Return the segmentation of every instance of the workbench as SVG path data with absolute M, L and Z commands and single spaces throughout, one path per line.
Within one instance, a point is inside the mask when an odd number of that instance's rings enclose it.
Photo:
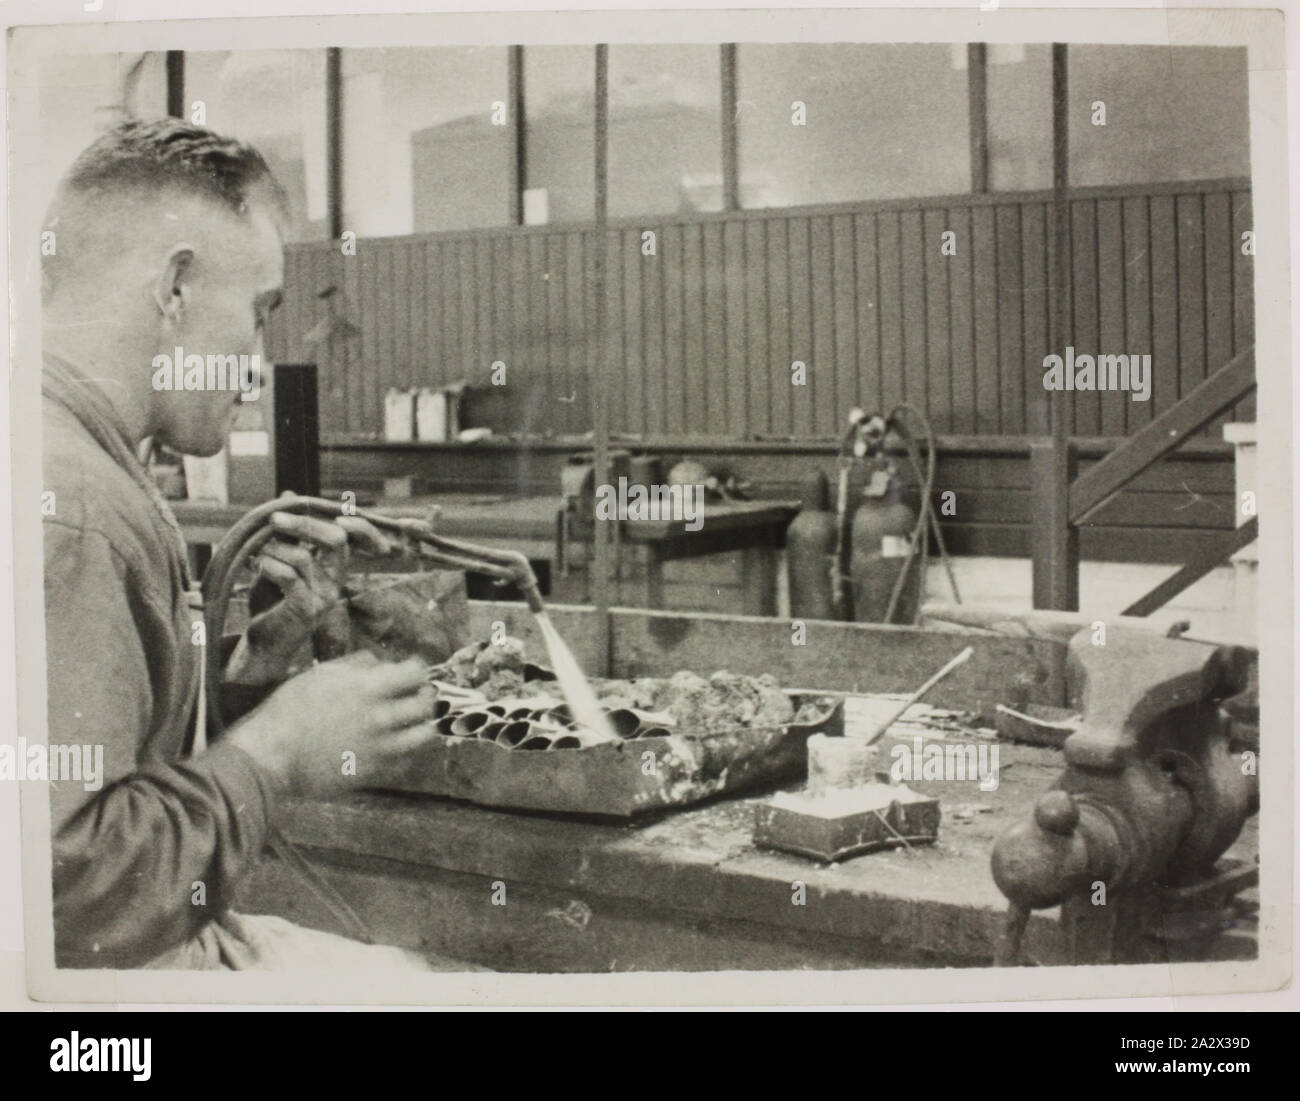
M 658 609 L 664 605 L 664 565 L 671 561 L 725 553 L 738 554 L 743 613 L 774 616 L 777 611 L 777 577 L 779 553 L 784 544 L 786 527 L 800 509 L 797 501 L 708 502 L 702 508 L 700 530 L 688 531 L 683 520 L 626 520 L 621 523 L 621 540 L 645 550 L 645 606 Z M 441 509 L 436 527 L 441 534 L 475 540 L 522 552 L 533 562 L 556 563 L 563 503 L 560 497 L 513 498 L 465 494 L 384 500 L 358 505 L 389 516 L 427 519 L 434 505 Z M 189 545 L 215 545 L 249 507 L 201 501 L 178 501 L 170 503 Z
M 381 940 L 506 971 L 576 972 L 966 966 L 990 966 L 1008 909 L 988 870 L 996 835 L 1024 816 L 1062 768 L 1059 750 L 1005 744 L 1001 749 L 1001 784 L 993 793 L 960 783 L 915 783 L 913 789 L 941 798 L 943 813 L 938 844 L 869 854 L 832 865 L 753 847 L 753 796 L 713 801 L 633 825 L 493 810 L 431 797 L 367 793 L 332 802 L 289 801 L 280 820 L 284 831 Z M 271 912 L 307 925 L 342 933 L 325 909 L 270 857 L 257 870 L 238 903 L 245 912 Z M 1027 956 L 1043 965 L 1068 963 L 1068 944 L 1052 910 L 1034 914 L 1026 941 Z M 1251 958 L 1253 938 L 1228 932 L 1187 958 Z M 1254 819 L 1230 855 L 1247 859 L 1257 849 Z
M 864 855 L 834 865 L 756 848 L 752 840 L 754 802 L 782 788 L 798 789 L 801 780 L 627 822 L 491 809 L 429 796 L 366 791 L 332 801 L 287 800 L 277 818 L 282 829 L 371 928 L 377 939 L 506 971 L 604 972 L 608 971 L 986 966 L 992 961 L 1008 910 L 988 867 L 994 839 L 1030 814 L 1035 801 L 1057 778 L 1064 762 L 1058 749 L 1000 743 L 999 787 L 987 793 L 971 782 L 914 782 L 911 788 L 940 798 L 943 811 L 938 844 Z M 616 609 L 611 614 L 611 672 L 617 676 L 662 676 L 680 668 L 774 674 L 784 686 L 880 692 L 905 692 L 962 646 L 971 645 L 974 655 L 931 693 L 931 703 L 981 716 L 969 737 L 988 737 L 986 716 L 998 702 L 1061 704 L 1066 694 L 1064 644 L 1044 639 L 828 622 L 811 623 L 809 646 L 791 646 L 788 625 L 777 620 Z M 237 904 L 247 912 L 275 913 L 310 926 L 342 932 L 329 913 L 269 856 L 247 881 Z M 1255 942 L 1248 912 L 1234 928 L 1187 938 L 1171 951 L 1170 959 L 1254 958 Z M 1051 910 L 1032 915 L 1024 944 L 1027 958 L 1042 964 L 1067 963 L 1071 945 Z M 516 605 L 473 601 L 470 627 L 479 634 L 498 621 L 533 648 L 538 638 L 527 611 Z M 594 662 L 593 611 L 554 606 L 550 616 L 585 668 Z M 1253 861 L 1257 852 L 1257 819 L 1252 818 L 1225 859 Z M 882 740 L 880 760 L 887 771 L 893 745 L 910 745 L 910 734 Z

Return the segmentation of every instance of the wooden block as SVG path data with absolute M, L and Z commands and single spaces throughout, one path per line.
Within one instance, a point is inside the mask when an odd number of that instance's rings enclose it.
M 940 802 L 903 786 L 876 782 L 857 788 L 829 792 L 815 797 L 800 793 L 780 793 L 755 806 L 754 843 L 760 847 L 783 850 L 825 861 L 836 861 L 857 855 L 905 845 L 926 844 L 936 841 L 940 818 Z

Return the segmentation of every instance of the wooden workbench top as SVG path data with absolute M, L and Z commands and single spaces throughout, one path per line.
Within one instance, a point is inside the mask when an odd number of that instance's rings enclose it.
M 937 845 L 861 856 L 833 865 L 755 848 L 752 839 L 754 803 L 771 791 L 715 800 L 630 824 L 489 809 L 430 796 L 368 793 L 328 802 L 287 801 L 279 822 L 382 940 L 508 970 L 562 971 L 983 966 L 991 962 L 1007 909 L 988 868 L 994 840 L 1013 824 L 1029 817 L 1035 800 L 1055 783 L 1064 764 L 1059 750 L 991 742 L 999 750 L 997 789 L 985 793 L 975 781 L 909 785 L 940 800 L 943 813 Z M 934 691 L 931 705 L 970 714 L 983 727 L 997 702 L 1065 704 L 1065 646 L 1056 640 L 948 633 L 860 624 L 812 623 L 808 646 L 791 646 L 788 623 L 769 619 L 615 609 L 611 614 L 611 670 L 615 676 L 669 676 L 676 670 L 725 668 L 747 674 L 772 673 L 783 684 L 853 692 L 906 693 L 968 643 L 976 654 Z M 273 912 L 317 927 L 338 928 L 273 860 L 240 903 L 249 912 Z M 498 620 L 536 656 L 543 652 L 527 609 L 502 602 L 471 602 L 471 632 L 480 638 Z M 585 668 L 594 668 L 592 609 L 553 604 L 552 620 Z M 1053 911 L 1034 915 L 1025 945 L 1030 957 L 1046 964 L 1067 960 L 1066 943 Z M 1252 818 L 1228 857 L 1253 861 L 1257 848 L 1257 824 Z M 881 740 L 880 768 L 888 769 L 896 744 L 911 748 L 910 733 Z M 986 733 L 974 726 L 939 736 L 974 742 Z M 495 907 L 489 900 L 496 884 L 504 884 L 511 904 Z M 804 905 L 792 904 L 795 882 L 805 884 Z
M 633 825 L 501 811 L 430 797 L 368 793 L 336 802 L 293 802 L 285 815 L 285 835 L 304 846 L 531 885 L 627 900 L 693 917 L 756 921 L 799 933 L 868 940 L 913 952 L 972 962 L 990 954 L 1007 907 L 989 873 L 988 859 L 995 836 L 1029 811 L 1037 794 L 1049 787 L 1060 768 L 1060 753 L 1045 748 L 1005 746 L 1000 789 L 987 795 L 968 784 L 916 784 L 915 790 L 939 795 L 944 809 L 939 842 L 933 846 L 872 854 L 829 865 L 787 854 L 757 849 L 752 843 L 753 807 L 759 796 L 717 800 Z M 964 822 L 954 818 L 955 812 L 970 803 L 988 807 Z M 792 906 L 792 882 L 807 884 L 807 904 Z
M 282 816 L 285 833 L 329 868 L 361 871 L 367 884 L 354 906 L 372 905 L 373 920 L 390 922 L 388 935 L 411 942 L 412 936 L 381 902 L 388 880 L 450 875 L 484 883 L 477 920 L 490 925 L 501 919 L 489 907 L 487 883 L 503 883 L 513 899 L 536 894 L 568 902 L 547 912 L 586 915 L 561 929 L 552 920 L 530 949 L 527 933 L 515 932 L 506 962 L 496 947 L 477 958 L 489 965 L 535 969 L 539 958 L 556 970 L 604 969 L 599 927 L 590 929 L 610 904 L 681 928 L 720 923 L 743 942 L 758 929 L 830 961 L 829 966 L 988 965 L 1007 909 L 988 871 L 992 844 L 1001 831 L 1029 814 L 1034 800 L 1053 783 L 1062 763 L 1054 749 L 1000 744 L 1000 785 L 990 793 L 971 783 L 917 783 L 915 789 L 941 798 L 943 814 L 938 844 L 866 855 L 831 865 L 755 848 L 751 839 L 755 796 L 710 802 L 633 825 L 494 810 L 425 796 L 367 793 L 332 802 L 291 801 Z M 1035 914 L 1026 943 L 1032 958 L 1044 963 L 1064 961 L 1065 945 L 1051 911 Z M 710 965 L 693 957 L 678 959 L 661 946 L 649 966 L 690 968 Z M 1230 855 L 1244 859 L 1254 853 L 1257 839 L 1253 820 Z M 792 904 L 795 882 L 806 884 L 805 905 Z M 644 967 L 623 943 L 623 966 Z M 795 953 L 787 966 L 809 966 Z M 886 768 L 892 742 L 882 742 Z M 491 938 L 476 932 L 475 945 Z

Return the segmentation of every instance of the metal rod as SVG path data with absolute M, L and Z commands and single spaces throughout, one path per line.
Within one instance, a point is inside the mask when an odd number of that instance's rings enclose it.
M 1035 512 L 1033 567 L 1034 607 L 1073 611 L 1078 605 L 1078 529 L 1069 520 L 1068 503 L 1076 459 L 1071 439 L 1073 406 L 1070 392 L 1058 388 L 1047 394 L 1051 436 L 1044 447 L 1030 448 Z M 1070 213 L 1068 189 L 1068 45 L 1054 43 L 1052 55 L 1053 151 L 1053 201 L 1051 205 L 1050 350 L 1062 357 L 1072 337 L 1070 329 Z
M 524 192 L 528 186 L 527 178 L 525 85 L 524 80 L 524 48 L 520 44 L 508 48 L 508 90 L 510 121 L 513 135 L 510 207 L 510 219 L 513 224 L 521 227 L 524 223 Z
M 971 191 L 977 195 L 989 191 L 988 165 L 988 145 L 986 44 L 982 42 L 968 43 L 967 52 L 970 148 L 971 178 Z
M 593 262 L 593 286 L 596 323 L 596 356 L 590 384 L 593 416 L 594 479 L 596 488 L 609 484 L 609 440 L 608 375 L 611 368 L 612 350 L 609 345 L 609 323 L 605 290 L 605 266 L 608 195 L 608 45 L 598 43 L 595 48 L 595 125 L 594 129 L 595 247 Z M 597 519 L 594 525 L 594 553 L 593 598 L 596 612 L 595 649 L 595 675 L 607 676 L 610 659 L 609 587 L 611 547 L 609 541 L 608 522 Z
M 937 684 L 973 656 L 973 647 L 968 646 L 936 673 L 899 705 L 895 711 L 867 737 L 862 740 L 867 744 L 872 744 L 880 739 L 886 731 L 904 715 L 908 709 L 916 703 Z
M 167 114 L 179 119 L 185 117 L 184 70 L 184 52 L 179 50 L 167 50 L 165 56 Z
M 1069 334 L 1069 262 L 1070 254 L 1068 180 L 1069 141 L 1068 136 L 1068 46 L 1064 43 L 1054 43 L 1052 49 L 1053 149 L 1053 197 L 1051 216 L 1054 246 L 1052 289 L 1052 331 L 1050 345 L 1052 353 L 1064 356 Z M 1070 411 L 1067 391 L 1060 389 L 1051 392 L 1049 403 L 1052 437 L 1064 444 L 1070 433 Z
M 327 212 L 331 239 L 336 241 L 342 237 L 344 216 L 343 167 L 341 47 L 329 47 L 326 53 L 326 148 Z
M 735 43 L 725 43 L 720 45 L 721 114 L 722 141 L 723 211 L 740 210 L 740 197 L 738 155 L 738 123 L 737 48 Z

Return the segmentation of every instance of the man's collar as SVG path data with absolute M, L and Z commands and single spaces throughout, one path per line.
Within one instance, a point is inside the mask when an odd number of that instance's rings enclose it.
M 89 427 L 90 417 L 109 428 L 134 455 L 136 445 L 123 419 L 98 382 L 68 360 L 54 353 L 44 352 L 43 358 L 42 390 L 57 400 Z M 91 432 L 98 437 L 99 433 Z

